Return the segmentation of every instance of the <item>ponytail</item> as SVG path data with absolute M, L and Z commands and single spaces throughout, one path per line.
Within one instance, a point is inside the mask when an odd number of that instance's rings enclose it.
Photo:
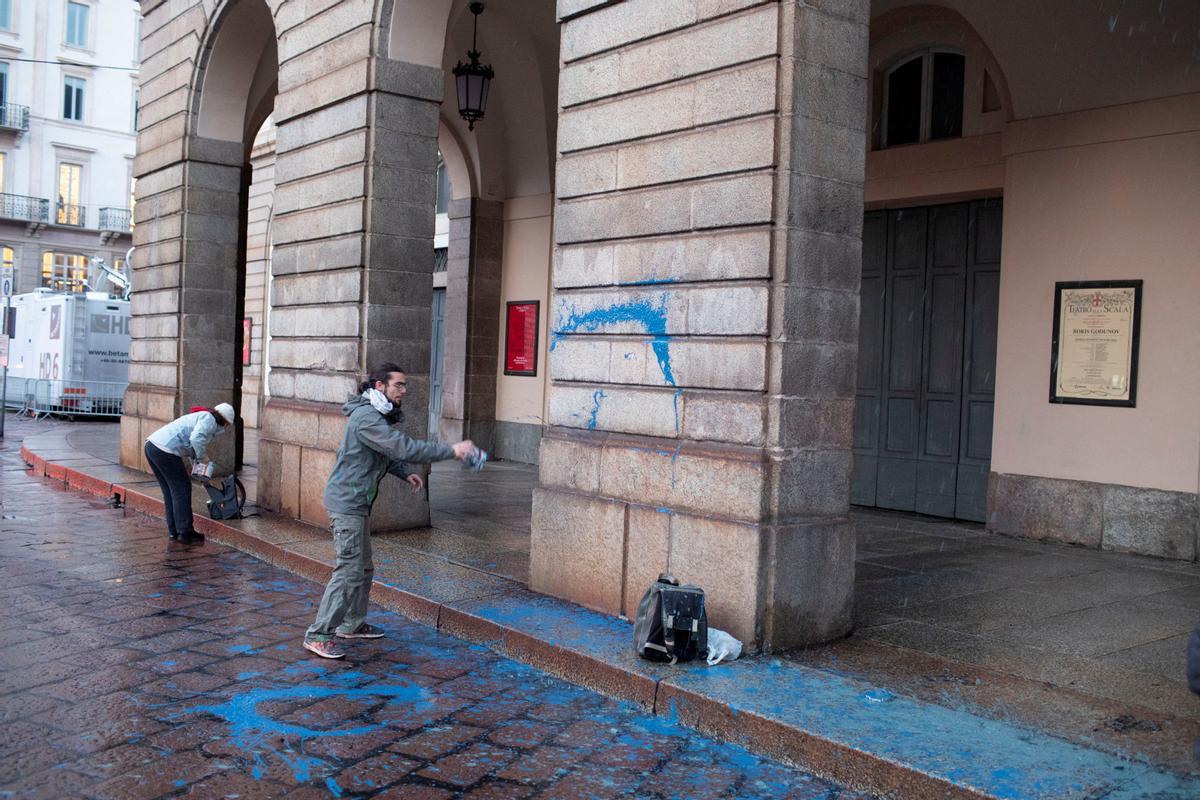
M 386 384 L 391 373 L 403 373 L 404 371 L 400 366 L 392 362 L 383 362 L 370 371 L 365 381 L 360 384 L 359 393 L 364 392 L 373 387 L 376 382 L 382 382 Z

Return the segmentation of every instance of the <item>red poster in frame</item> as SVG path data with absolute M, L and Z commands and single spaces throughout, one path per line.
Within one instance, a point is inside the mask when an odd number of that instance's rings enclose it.
M 537 372 L 539 323 L 539 311 L 540 301 L 508 301 L 506 308 L 505 361 L 504 374 L 518 376 L 535 376 Z
M 251 364 L 252 324 L 252 318 L 248 317 L 244 317 L 242 322 L 243 326 L 242 365 L 247 366 Z

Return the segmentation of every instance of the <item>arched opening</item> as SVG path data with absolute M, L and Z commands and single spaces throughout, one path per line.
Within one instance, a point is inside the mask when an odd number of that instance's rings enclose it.
M 540 0 L 487 2 L 478 24 L 478 48 L 496 72 L 485 116 L 471 131 L 456 112 L 456 90 L 451 70 L 471 46 L 474 20 L 466 0 L 397 0 L 391 5 L 386 52 L 391 60 L 441 69 L 442 101 L 438 129 L 438 193 L 435 223 L 428 432 L 446 442 L 470 437 L 500 460 L 536 463 L 547 403 L 547 314 L 552 254 L 551 225 L 559 43 L 554 5 Z M 486 490 L 462 479 L 461 471 L 449 463 L 435 468 L 430 495 L 432 522 L 440 536 L 418 540 L 433 554 L 457 536 L 473 534 L 459 526 L 457 493 L 483 503 Z M 540 314 L 536 375 L 505 375 L 505 306 L 514 301 L 536 305 Z M 487 557 L 488 568 L 524 580 L 528 572 L 528 544 L 507 540 L 504 558 Z M 514 492 L 517 484 L 509 482 L 506 494 L 522 508 L 506 508 L 502 513 L 528 532 L 530 493 Z M 535 479 L 533 467 L 514 466 L 527 472 L 529 488 Z M 382 149 L 392 145 L 386 133 L 377 142 Z M 418 432 L 410 417 L 409 433 Z
M 257 427 L 261 375 L 255 374 L 250 393 L 243 397 L 248 368 L 252 368 L 256 316 L 260 343 L 263 339 L 265 313 L 247 313 L 250 190 L 254 172 L 251 159 L 256 139 L 268 122 L 277 92 L 278 60 L 272 11 L 264 0 L 231 0 L 214 15 L 197 70 L 185 176 L 186 240 L 181 276 L 180 407 L 230 400 L 238 412 L 238 427 L 231 461 L 240 468 L 245 461 L 245 422 Z M 249 301 L 261 311 L 264 301 L 265 282 L 258 281 Z M 255 263 L 261 266 L 261 254 L 256 253 Z
M 872 80 L 870 147 L 866 164 L 858 367 L 851 502 L 858 505 L 976 521 L 985 520 L 994 406 L 1004 165 L 1001 131 L 1012 112 L 1004 75 L 990 49 L 968 21 L 952 9 L 914 4 L 883 13 L 871 21 L 869 63 Z

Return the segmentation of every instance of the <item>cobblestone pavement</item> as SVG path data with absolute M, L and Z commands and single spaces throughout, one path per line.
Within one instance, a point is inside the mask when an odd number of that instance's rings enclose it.
M 18 458 L 19 438 L 12 436 L 0 446 L 0 605 L 14 622 L 0 648 L 0 797 L 58 798 L 265 797 L 494 798 L 681 797 L 794 798 L 861 797 L 809 775 L 707 738 L 631 707 L 377 609 L 370 619 L 390 631 L 389 639 L 353 645 L 345 662 L 316 660 L 298 646 L 321 588 L 233 550 L 211 545 L 190 548 L 167 541 L 161 522 L 110 508 L 104 502 L 25 475 Z

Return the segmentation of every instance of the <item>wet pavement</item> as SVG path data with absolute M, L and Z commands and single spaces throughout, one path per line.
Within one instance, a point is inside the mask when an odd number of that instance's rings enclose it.
M 349 658 L 337 663 L 313 658 L 299 646 L 322 587 L 214 543 L 194 548 L 167 542 L 162 523 L 26 474 L 17 452 L 22 426 L 10 418 L 9 439 L 0 444 L 0 602 L 14 621 L 0 655 L 0 797 L 63 798 L 246 797 L 515 798 L 660 797 L 817 798 L 862 796 L 732 745 L 705 738 L 671 720 L 586 690 L 380 609 L 370 619 L 390 631 L 389 639 L 351 645 Z
M 948 785 L 994 797 L 1200 797 L 1193 743 L 1200 739 L 1200 700 L 1185 688 L 1181 642 L 1199 612 L 1200 565 L 994 536 L 979 526 L 897 513 L 857 510 L 856 631 L 844 640 L 770 657 L 753 655 L 715 669 L 657 669 L 629 653 L 629 623 L 528 591 L 529 498 L 537 467 L 499 462 L 477 475 L 448 464 L 436 465 L 430 481 L 432 528 L 376 535 L 376 601 L 411 619 L 700 730 L 889 796 L 943 796 Z M 117 465 L 116 424 L 23 423 L 27 460 L 51 482 L 107 497 L 119 489 L 138 510 L 162 514 L 152 477 Z M 270 515 L 226 524 L 198 521 L 225 543 L 321 581 L 334 557 L 327 532 Z

